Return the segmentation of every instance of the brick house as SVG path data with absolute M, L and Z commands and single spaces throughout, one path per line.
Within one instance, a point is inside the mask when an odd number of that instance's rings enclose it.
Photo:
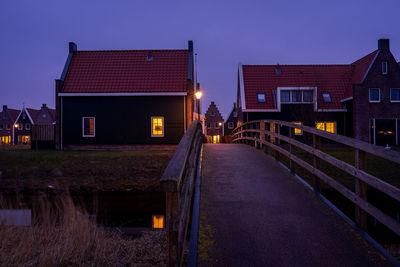
M 15 122 L 16 126 L 14 130 L 14 136 L 15 144 L 31 144 L 32 128 L 33 125 L 54 124 L 55 122 L 55 109 L 48 108 L 46 104 L 43 104 L 40 110 L 28 108 L 23 108 L 19 114 Z
M 293 122 L 310 126 L 333 133 L 354 137 L 378 145 L 399 145 L 400 115 L 400 68 L 390 51 L 388 39 L 379 39 L 378 44 L 378 49 L 351 64 L 343 65 L 240 65 L 237 96 L 239 122 L 243 122 L 261 119 L 275 119 Z
M 7 105 L 3 105 L 2 113 L 1 111 L 0 114 L 0 144 L 12 144 L 14 143 L 14 139 L 15 123 L 17 117 L 20 112 L 20 110 L 13 109 L 9 109 Z
M 74 146 L 132 145 L 138 144 L 161 145 L 178 144 L 181 138 L 193 119 L 194 86 L 193 63 L 193 41 L 188 41 L 188 49 L 166 50 L 123 50 L 101 51 L 78 51 L 77 44 L 69 43 L 69 54 L 61 78 L 56 81 L 56 142 L 58 150 Z
M 220 143 L 222 140 L 223 135 L 224 137 L 224 120 L 215 103 L 212 101 L 209 106 L 205 114 L 206 134 L 207 142 L 210 143 Z

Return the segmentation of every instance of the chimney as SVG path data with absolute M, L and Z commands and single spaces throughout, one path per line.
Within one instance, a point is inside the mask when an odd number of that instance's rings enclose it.
M 7 110 L 7 105 L 3 105 L 3 112 Z
M 41 110 L 42 109 L 46 109 L 47 107 L 47 105 L 46 104 L 42 104 Z
M 378 42 L 378 50 L 389 50 L 389 39 L 379 39 Z
M 69 42 L 69 53 L 72 53 L 77 51 L 77 45 L 73 42 Z

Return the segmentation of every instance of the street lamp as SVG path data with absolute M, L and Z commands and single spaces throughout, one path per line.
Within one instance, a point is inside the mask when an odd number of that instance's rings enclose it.
M 198 118 L 200 122 L 200 100 L 202 96 L 202 92 L 199 90 L 198 89 L 195 93 L 195 95 L 197 100 Z

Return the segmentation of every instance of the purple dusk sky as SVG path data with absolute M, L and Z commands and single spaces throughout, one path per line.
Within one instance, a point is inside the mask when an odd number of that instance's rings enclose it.
M 1 0 L 0 8 L 0 104 L 13 108 L 30 107 L 38 109 L 43 102 L 54 108 L 54 80 L 60 77 L 68 52 L 68 41 L 75 41 L 79 50 L 130 49 L 187 49 L 187 40 L 193 40 L 195 49 L 198 54 L 198 77 L 204 92 L 201 109 L 204 113 L 211 101 L 215 101 L 225 120 L 230 111 L 236 95 L 238 63 L 251 64 L 348 64 L 376 49 L 378 38 L 389 38 L 391 50 L 396 60 L 400 61 L 400 0 L 377 1 L 373 0 L 299 1 L 229 1 L 153 0 L 139 1 L 67 0 Z

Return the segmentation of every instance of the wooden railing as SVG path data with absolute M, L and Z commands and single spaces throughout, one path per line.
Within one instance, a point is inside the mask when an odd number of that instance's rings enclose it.
M 168 266 L 181 266 L 182 264 L 184 250 L 187 245 L 187 238 L 188 226 L 190 221 L 192 205 L 192 197 L 194 189 L 196 175 L 198 167 L 199 159 L 202 143 L 202 127 L 200 121 L 194 121 L 189 127 L 180 142 L 160 181 L 162 190 L 166 193 L 166 220 L 167 242 L 167 260 Z
M 366 153 L 400 164 L 400 153 L 395 151 L 387 150 L 382 147 L 375 146 L 359 140 L 315 129 L 311 127 L 299 125 L 282 121 L 266 120 L 246 122 L 233 130 L 233 143 L 245 143 L 254 145 L 258 148 L 264 148 L 269 154 L 268 149 L 272 147 L 275 158 L 279 160 L 280 153 L 289 159 L 289 167 L 291 171 L 295 172 L 295 164 L 297 164 L 312 174 L 313 174 L 313 185 L 317 192 L 321 190 L 320 180 L 324 181 L 326 184 L 335 189 L 348 199 L 354 203 L 356 207 L 355 214 L 356 222 L 362 229 L 366 230 L 367 224 L 367 213 L 374 217 L 383 224 L 395 233 L 400 236 L 400 223 L 367 201 L 367 185 L 368 185 L 400 202 L 400 189 L 366 172 Z M 354 166 L 324 152 L 320 149 L 321 145 L 321 138 L 354 148 L 355 152 L 355 162 Z M 323 171 L 320 167 L 321 160 L 325 161 L 334 166 L 346 172 L 355 178 L 355 192 L 354 192 L 331 177 Z M 296 140 L 294 132 L 296 128 L 312 136 L 312 145 L 308 145 L 304 142 Z M 294 154 L 295 147 L 311 154 L 313 158 L 312 165 Z M 281 144 L 286 143 L 286 150 Z M 400 167 L 399 169 L 399 179 L 400 177 Z

